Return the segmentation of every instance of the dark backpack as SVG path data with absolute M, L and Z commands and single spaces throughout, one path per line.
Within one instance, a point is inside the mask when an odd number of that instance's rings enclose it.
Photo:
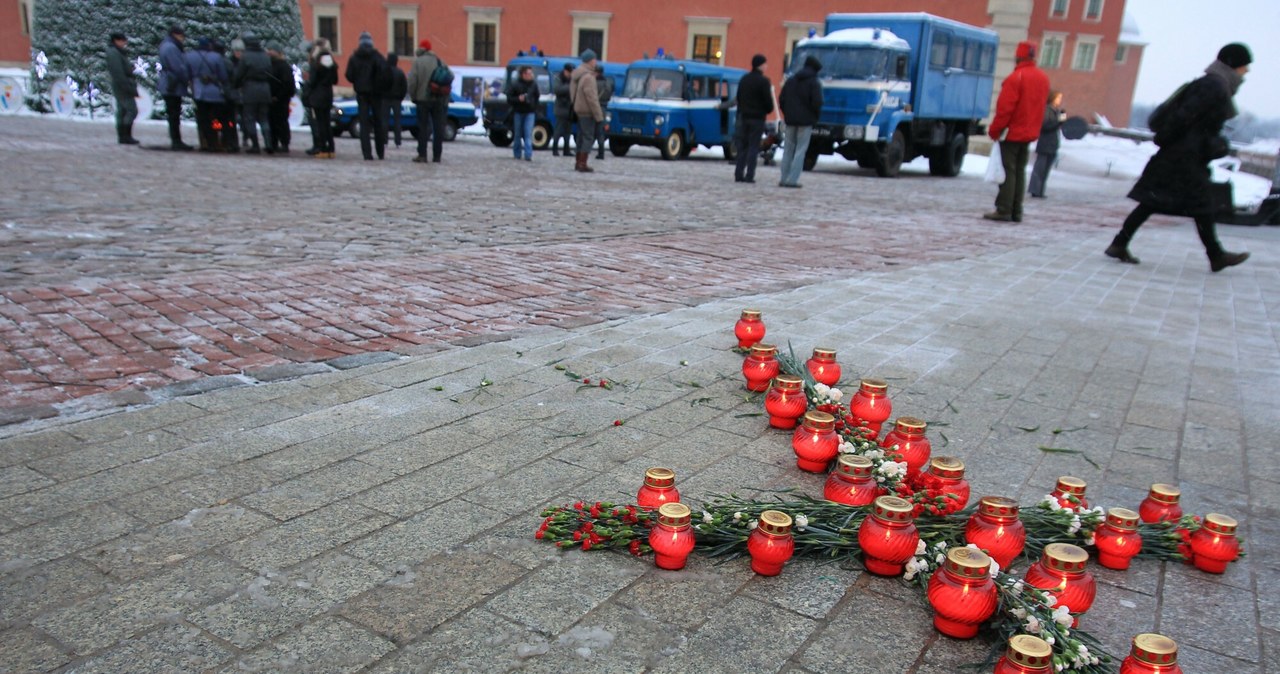
M 1178 133 L 1180 129 L 1168 128 L 1170 113 L 1180 105 L 1182 96 L 1192 82 L 1187 82 L 1182 85 L 1169 97 L 1155 108 L 1150 115 L 1147 122 L 1148 129 L 1155 134 L 1155 141 L 1158 146 L 1162 145 L 1169 137 Z
M 432 73 L 429 80 L 429 91 L 431 95 L 448 97 L 451 94 L 454 75 L 451 70 L 443 60 L 437 57 L 438 65 Z

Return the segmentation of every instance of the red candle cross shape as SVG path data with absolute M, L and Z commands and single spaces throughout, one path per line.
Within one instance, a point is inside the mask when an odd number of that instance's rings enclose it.
M 771 387 L 765 397 L 764 406 L 769 418 L 770 426 L 782 429 L 792 429 L 796 427 L 798 419 L 803 416 L 808 407 L 808 400 L 803 388 L 803 380 L 799 377 L 779 373 L 774 379 Z
M 931 444 L 925 435 L 926 421 L 914 417 L 904 416 L 896 420 L 894 429 L 887 433 L 880 442 L 880 446 L 886 449 L 887 453 L 897 454 L 898 460 L 907 463 L 907 478 L 915 477 L 927 464 L 931 457 Z
M 1058 479 L 1054 490 L 1051 494 L 1063 508 L 1076 510 L 1088 509 L 1088 502 L 1085 496 L 1087 485 L 1085 481 L 1079 478 L 1071 476 L 1063 476 Z
M 749 348 L 763 339 L 766 329 L 761 319 L 761 311 L 753 309 L 746 309 L 742 311 L 740 319 L 736 323 L 734 329 L 735 336 L 738 340 L 738 346 L 744 349 Z
M 791 533 L 792 517 L 779 511 L 767 510 L 761 513 L 756 526 L 748 538 L 747 545 L 748 552 L 752 558 L 751 567 L 755 573 L 766 576 L 774 576 L 780 574 L 785 563 L 794 554 L 794 540 Z
M 1228 564 L 1238 558 L 1240 546 L 1236 533 L 1238 522 L 1229 516 L 1216 513 L 1210 513 L 1205 516 L 1202 527 L 1192 534 L 1190 544 L 1194 553 L 1193 562 L 1197 569 L 1211 573 L 1219 574 L 1224 573 Z
M 754 392 L 763 392 L 767 390 L 771 381 L 779 374 L 780 366 L 776 358 L 777 349 L 775 345 L 761 344 L 756 344 L 751 347 L 751 351 L 743 363 L 742 370 L 746 383 L 747 389 Z
M 1009 639 L 1007 650 L 997 663 L 992 674 L 1050 674 L 1054 671 L 1052 659 L 1052 647 L 1044 640 L 1035 636 L 1024 634 L 1017 634 Z
M 684 568 L 688 556 L 694 548 L 695 540 L 691 525 L 691 511 L 686 505 L 679 503 L 665 503 L 659 508 L 657 522 L 654 528 L 650 531 L 649 542 L 655 553 L 655 563 L 660 569 L 677 570 Z
M 836 351 L 832 349 L 819 347 L 814 349 L 811 357 L 806 363 L 806 367 L 816 382 L 830 386 L 834 386 L 838 383 L 841 373 L 841 368 L 836 359 Z
M 919 534 L 914 524 L 912 503 L 895 496 L 886 495 L 875 498 L 870 515 L 864 518 L 859 527 L 858 540 L 864 555 L 864 564 L 869 572 L 882 576 L 896 576 L 903 573 L 906 562 L 913 557 L 919 540 Z
M 1132 641 L 1131 651 L 1121 664 L 1119 674 L 1182 674 L 1182 670 L 1177 663 L 1177 645 L 1174 640 L 1163 635 L 1152 633 L 1143 633 L 1135 636 Z
M 1141 520 L 1146 523 L 1153 523 L 1161 521 L 1178 522 L 1182 515 L 1182 509 L 1180 505 L 1180 490 L 1175 486 L 1159 483 L 1151 484 L 1148 496 L 1140 503 L 1139 514 Z
M 964 477 L 965 473 L 965 464 L 957 457 L 940 456 L 931 458 L 927 472 L 936 479 L 939 490 L 944 494 L 954 494 L 956 498 L 952 501 L 957 504 L 953 506 L 957 510 L 965 507 L 970 497 L 970 485 Z
M 970 517 L 965 530 L 966 541 L 984 550 L 1003 568 L 1007 568 L 1017 556 L 1022 553 L 1026 539 L 1026 530 L 1019 517 L 1019 507 L 1016 501 L 1005 497 L 995 496 L 987 496 L 980 499 L 977 511 Z
M 827 413 L 815 410 L 805 412 L 803 424 L 793 432 L 792 446 L 797 458 L 797 466 L 802 470 L 819 473 L 825 473 L 830 462 L 837 457 L 840 440 L 834 429 L 834 417 Z
M 1140 552 L 1142 544 L 1141 536 L 1137 533 L 1138 513 L 1125 508 L 1111 508 L 1107 513 L 1105 520 L 1094 533 L 1095 544 L 1099 551 L 1098 560 L 1103 567 L 1118 570 L 1123 570 L 1128 568 L 1133 557 Z
M 934 625 L 942 633 L 955 638 L 968 639 L 976 636 L 980 625 L 994 614 L 998 604 L 998 590 L 990 576 L 991 558 L 982 551 L 967 547 L 954 547 L 948 551 L 941 570 L 933 574 L 928 585 L 927 598 L 934 611 Z
M 839 454 L 835 467 L 829 475 L 824 487 L 824 499 L 849 506 L 862 506 L 870 504 L 884 492 L 872 475 L 873 464 L 871 460 L 864 456 L 853 454 Z
M 884 422 L 890 417 L 892 410 L 892 404 L 887 395 L 887 382 L 879 379 L 862 379 L 858 391 L 852 398 L 849 405 L 850 415 L 854 420 L 854 426 L 863 428 L 869 439 L 874 439 L 878 436 Z
M 1086 569 L 1088 554 L 1082 547 L 1064 543 L 1052 543 L 1044 547 L 1041 559 L 1030 567 L 1024 577 L 1027 584 L 1047 592 L 1055 598 L 1057 606 L 1066 605 L 1073 617 L 1072 628 L 1078 626 L 1078 616 L 1088 611 L 1096 595 L 1097 588 L 1095 579 Z
M 645 510 L 651 510 L 659 508 L 664 503 L 680 501 L 680 495 L 675 486 L 675 474 L 672 469 L 660 467 L 646 469 L 644 481 L 637 494 L 637 506 Z

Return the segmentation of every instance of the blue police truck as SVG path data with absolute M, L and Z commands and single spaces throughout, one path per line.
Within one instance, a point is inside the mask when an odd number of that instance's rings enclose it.
M 805 158 L 805 169 L 811 169 L 820 154 L 838 154 L 884 177 L 897 176 L 903 162 L 927 155 L 931 174 L 950 177 L 960 174 L 970 136 L 985 133 L 980 121 L 988 115 L 991 103 L 998 36 L 992 31 L 924 13 L 873 13 L 865 14 L 830 14 L 825 21 L 825 35 L 799 41 L 794 51 L 788 71 L 796 72 L 811 55 L 824 65 L 818 76 L 823 88 L 824 106 Z
M 554 111 L 555 96 L 552 77 L 557 77 L 567 62 L 576 69 L 582 61 L 575 57 L 546 56 L 539 54 L 526 55 L 522 52 L 506 65 L 506 77 L 503 92 L 519 77 L 519 68 L 526 66 L 532 67 L 535 79 L 539 87 L 539 109 L 536 114 L 532 140 L 534 149 L 543 150 L 550 146 L 556 121 Z M 497 95 L 486 98 L 483 104 L 483 123 L 491 142 L 497 147 L 509 147 L 513 140 L 513 115 L 504 92 Z M 621 88 L 626 69 L 624 64 L 601 62 L 605 76 L 610 79 L 616 93 Z
M 686 158 L 695 146 L 723 146 L 726 158 L 734 157 L 733 135 L 735 119 L 734 112 L 722 104 L 735 98 L 738 84 L 747 71 L 700 62 L 662 58 L 637 60 L 628 66 L 624 85 L 620 93 L 615 93 L 606 113 L 606 127 L 611 153 L 622 157 L 635 145 L 658 147 L 664 159 Z

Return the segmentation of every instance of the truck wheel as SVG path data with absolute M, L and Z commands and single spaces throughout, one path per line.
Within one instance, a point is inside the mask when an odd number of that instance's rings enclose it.
M 968 146 L 967 137 L 961 133 L 955 133 L 949 143 L 945 146 L 937 148 L 930 157 L 930 173 L 937 176 L 956 177 L 961 171 Z
M 532 145 L 534 150 L 545 150 L 549 147 L 552 136 L 552 129 L 550 125 L 544 121 L 540 121 L 535 124 L 532 134 Z
M 498 147 L 509 147 L 513 140 L 511 132 L 506 130 L 490 130 L 489 138 L 492 144 Z
M 458 127 L 457 122 L 453 119 L 446 119 L 443 130 L 442 141 L 449 142 L 453 141 L 457 138 Z
M 892 137 L 885 145 L 878 158 L 876 169 L 877 174 L 881 177 L 895 177 L 899 174 L 906 152 L 906 142 L 904 133 L 900 129 L 895 131 Z
M 348 133 L 351 138 L 359 138 L 360 132 L 360 124 L 359 120 L 354 120 L 348 129 Z
M 631 143 L 627 141 L 610 139 L 608 144 L 612 154 L 617 157 L 624 157 L 628 152 L 632 145 Z
M 661 153 L 664 160 L 672 160 L 678 158 L 683 158 L 687 156 L 685 141 L 681 131 L 673 131 L 667 138 L 660 147 Z

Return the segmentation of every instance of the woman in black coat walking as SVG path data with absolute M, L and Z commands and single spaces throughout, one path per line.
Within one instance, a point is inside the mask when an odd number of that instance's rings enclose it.
M 1229 141 L 1221 134 L 1225 122 L 1238 114 L 1232 99 L 1253 59 L 1250 52 L 1244 44 L 1232 43 L 1221 48 L 1216 60 L 1207 67 L 1204 76 L 1184 86 L 1154 111 L 1148 123 L 1160 148 L 1148 163 L 1141 176 L 1128 196 L 1139 203 L 1104 253 L 1125 263 L 1138 264 L 1140 260 L 1129 253 L 1128 245 L 1138 228 L 1153 214 L 1180 215 L 1194 218 L 1199 236 L 1209 258 L 1211 270 L 1215 272 L 1244 262 L 1249 256 L 1248 252 L 1234 253 L 1225 251 L 1216 237 L 1208 162 L 1229 154 Z

